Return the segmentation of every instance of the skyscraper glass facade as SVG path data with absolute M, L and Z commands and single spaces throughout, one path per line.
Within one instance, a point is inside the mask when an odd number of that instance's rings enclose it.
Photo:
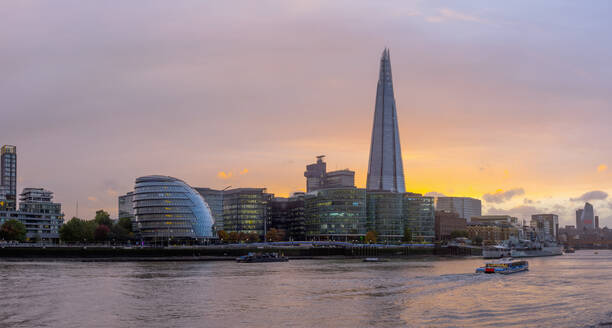
M 434 201 L 433 197 L 424 197 L 418 194 L 408 193 L 403 193 L 403 211 L 406 227 L 410 228 L 413 236 L 413 240 L 429 242 L 433 242 L 435 238 L 435 218 Z
M 329 189 L 323 189 L 307 194 L 304 201 L 305 225 L 305 235 L 306 239 L 323 240 L 347 240 L 345 241 L 357 240 L 366 233 L 367 225 L 366 193 L 365 189 L 351 188 L 333 188 Z
M 266 188 L 239 188 L 225 191 L 223 195 L 223 216 L 224 224 L 223 229 L 227 232 L 240 232 L 248 234 L 255 233 L 262 237 L 264 236 L 267 229 L 268 211 L 268 203 L 271 199 L 272 195 L 266 193 Z
M 367 190 L 375 190 L 401 192 L 405 192 L 405 185 L 397 116 L 396 106 L 393 88 L 389 50 L 385 49 L 381 57 L 379 77 L 377 88 L 374 118 L 371 141 L 370 155 L 367 178 Z
M 368 191 L 367 196 L 368 230 L 375 230 L 378 234 L 378 240 L 385 241 L 395 241 L 400 240 L 403 236 L 404 219 L 403 206 L 403 194 L 391 192 L 376 192 Z
M 175 178 L 164 176 L 144 176 L 136 179 L 133 201 L 135 220 L 142 238 L 149 241 L 156 240 L 206 238 L 214 238 L 213 231 L 214 219 L 208 206 L 200 194 L 184 182 Z
M 215 230 L 218 231 L 223 230 L 224 226 L 223 213 L 223 197 L 224 191 L 207 188 L 195 188 L 203 197 L 208 205 L 212 213 L 213 217 L 215 221 Z

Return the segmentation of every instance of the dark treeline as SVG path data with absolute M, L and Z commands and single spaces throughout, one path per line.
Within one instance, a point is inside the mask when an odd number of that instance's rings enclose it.
M 84 220 L 74 217 L 63 225 L 59 232 L 61 241 L 68 243 L 114 242 L 123 243 L 134 240 L 134 234 L 132 230 L 132 224 L 130 218 L 121 218 L 115 223 L 110 218 L 110 214 L 103 210 L 96 211 L 95 220 Z

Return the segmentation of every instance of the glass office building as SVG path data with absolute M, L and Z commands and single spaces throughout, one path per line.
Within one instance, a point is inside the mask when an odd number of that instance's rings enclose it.
M 404 226 L 403 201 L 403 193 L 388 192 L 380 191 L 367 191 L 368 231 L 373 230 L 377 232 L 379 241 L 400 241 L 403 236 Z
M 409 193 L 403 193 L 403 213 L 406 226 L 412 230 L 413 241 L 418 242 L 418 241 L 433 242 L 435 238 L 435 218 L 434 201 L 433 197 L 424 197 L 419 194 Z
M 204 199 L 208 205 L 210 209 L 214 219 L 215 223 L 215 229 L 218 233 L 218 231 L 223 230 L 224 226 L 223 215 L 223 197 L 224 191 L 207 188 L 200 188 L 196 187 L 195 189 Z
M 307 194 L 304 199 L 305 231 L 305 236 L 307 240 L 328 240 L 351 241 L 358 240 L 367 233 L 367 228 L 366 193 L 365 189 L 351 188 L 333 188 L 318 190 Z
M 206 239 L 214 237 L 213 231 L 214 219 L 206 202 L 198 192 L 181 180 L 172 177 L 162 176 L 144 176 L 136 179 L 133 197 L 134 219 L 143 240 L 149 242 L 170 242 L 180 240 Z
M 267 193 L 265 188 L 237 188 L 224 191 L 223 196 L 223 230 L 229 233 L 233 232 L 250 234 L 255 233 L 261 237 L 266 234 L 268 222 L 268 202 L 272 199 L 272 195 Z

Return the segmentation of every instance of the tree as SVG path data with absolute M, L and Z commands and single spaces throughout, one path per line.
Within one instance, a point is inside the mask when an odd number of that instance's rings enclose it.
M 277 229 L 273 228 L 269 229 L 271 230 L 268 230 L 265 236 L 266 241 L 273 242 L 281 241 L 280 240 L 279 232 Z
M 260 238 L 258 234 L 254 232 L 250 233 L 249 233 L 247 237 L 248 242 L 253 243 L 259 242 L 260 240 Z
M 121 242 L 125 242 L 131 239 L 133 235 L 130 231 L 126 230 L 123 225 L 122 225 L 118 223 L 111 227 L 110 232 L 108 236 L 108 239 L 114 239 Z M 105 225 L 99 225 L 98 228 L 103 226 L 106 227 Z
M 94 221 L 97 225 L 105 225 L 109 228 L 113 226 L 113 222 L 110 217 L 109 213 L 103 210 L 97 210 L 96 213 Z
M 98 225 L 93 221 L 85 221 L 75 217 L 74 217 L 62 226 L 59 231 L 61 239 L 66 242 L 89 242 L 94 240 L 94 233 Z
M 132 219 L 129 217 L 123 217 L 125 218 L 120 218 L 117 223 L 117 225 L 129 232 L 133 232 L 132 229 Z
M 24 224 L 17 220 L 12 219 L 5 222 L 0 228 L 0 237 L 5 240 L 23 242 L 26 238 L 26 228 Z
M 94 239 L 97 241 L 104 241 L 108 240 L 109 235 L 110 231 L 109 227 L 103 224 L 99 224 L 95 230 L 94 235 Z
M 248 240 L 248 235 L 246 233 L 242 232 L 241 231 L 238 235 L 238 239 L 240 243 L 245 242 Z
M 239 234 L 237 232 L 233 231 L 229 233 L 228 237 L 228 241 L 231 243 L 237 243 L 239 240 Z
M 482 245 L 483 239 L 482 237 L 477 235 L 473 238 L 472 243 L 474 245 Z
M 219 239 L 223 242 L 228 242 L 230 238 L 228 233 L 224 230 L 220 230 L 219 232 L 218 230 L 218 235 Z
M 451 239 L 464 237 L 467 238 L 468 236 L 468 232 L 464 230 L 455 230 L 451 232 L 450 237 Z
M 371 244 L 375 244 L 377 241 L 377 237 L 378 233 L 375 231 L 371 230 L 366 233 L 365 239 L 366 243 Z
M 409 227 L 405 227 L 404 230 L 402 241 L 406 243 L 411 243 L 412 241 L 412 232 L 410 228 Z

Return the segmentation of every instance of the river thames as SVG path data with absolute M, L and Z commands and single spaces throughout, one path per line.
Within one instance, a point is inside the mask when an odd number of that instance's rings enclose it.
M 483 263 L 482 259 L 441 259 L 393 260 L 383 263 L 365 263 L 358 260 L 294 260 L 287 263 L 242 264 L 233 262 L 0 262 L 0 327 L 311 327 L 479 327 L 498 326 L 537 327 L 587 327 L 612 322 L 612 250 L 590 251 L 586 250 L 562 256 L 530 259 L 530 271 L 505 276 L 474 274 L 475 268 Z

